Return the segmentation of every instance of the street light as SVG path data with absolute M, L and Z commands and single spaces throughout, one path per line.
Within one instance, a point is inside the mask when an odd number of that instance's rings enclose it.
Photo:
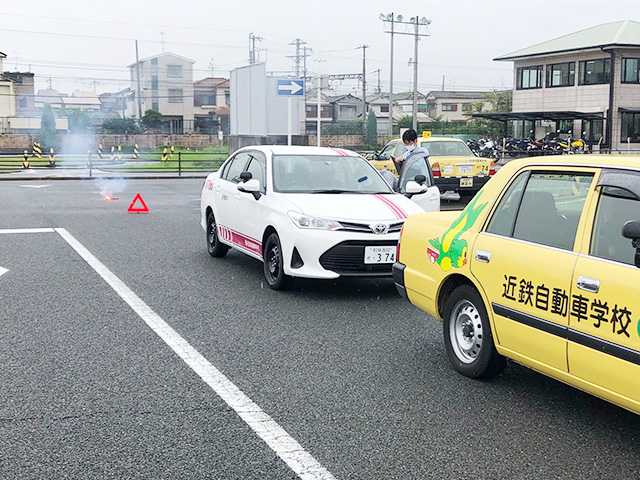
M 385 23 L 385 27 L 390 24 L 390 30 L 385 30 L 387 33 L 391 33 L 391 71 L 390 92 L 389 117 L 390 133 L 392 133 L 393 83 L 393 37 L 394 33 L 409 35 L 414 35 L 415 39 L 414 52 L 414 65 L 413 112 L 413 129 L 417 131 L 417 86 L 418 64 L 418 41 L 420 36 L 430 36 L 427 26 L 431 24 L 431 20 L 425 17 L 419 18 L 417 16 L 413 17 L 407 22 L 403 21 L 402 15 L 398 15 L 395 19 L 393 13 L 386 15 L 380 13 L 379 18 Z M 395 31 L 394 24 L 413 25 L 413 32 L 407 31 Z M 421 29 L 424 30 L 421 34 Z

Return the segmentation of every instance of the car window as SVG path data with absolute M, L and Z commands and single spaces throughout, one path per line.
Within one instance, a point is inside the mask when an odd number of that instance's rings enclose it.
M 628 220 L 640 220 L 640 200 L 628 190 L 614 187 L 606 186 L 601 189 L 593 228 L 590 249 L 590 255 L 629 264 L 634 265 L 635 250 L 630 239 L 624 238 L 621 234 L 622 227 Z
M 236 155 L 229 163 L 225 168 L 222 174 L 222 178 L 231 182 L 236 183 L 240 183 L 240 175 L 245 169 L 246 164 L 250 157 L 248 153 L 243 152 Z
M 379 159 L 384 160 L 389 160 L 393 151 L 393 150 L 398 142 L 396 141 L 392 141 L 387 144 L 379 154 Z
M 404 162 L 408 162 L 402 174 L 403 177 L 399 186 L 399 193 L 406 193 L 406 185 L 408 181 L 415 180 L 416 175 L 422 175 L 426 177 L 424 185 L 431 186 L 431 176 L 428 164 L 427 156 L 417 156 L 411 157 Z
M 537 172 L 531 174 L 524 190 L 518 211 L 512 237 L 541 244 L 569 250 L 573 248 L 576 233 L 579 221 L 593 175 L 589 173 L 575 173 Z
M 524 187 L 531 173 L 528 171 L 521 174 L 513 181 L 500 201 L 495 211 L 490 220 L 486 232 L 504 236 L 511 236 L 514 222 Z
M 256 156 L 252 156 L 248 166 L 247 166 L 246 170 L 252 174 L 252 179 L 257 179 L 260 183 L 261 191 L 264 192 L 265 190 L 265 180 L 264 170 L 265 168 L 264 163 L 261 158 Z
M 474 156 L 473 154 L 464 142 L 460 141 L 430 141 L 428 142 L 423 142 L 422 146 L 428 148 L 431 156 Z
M 315 155 L 311 156 L 297 155 L 274 155 L 273 160 L 273 179 L 274 189 L 280 192 L 313 193 L 325 191 L 331 191 L 353 193 L 387 193 L 392 191 L 388 185 L 369 162 L 361 157 Z

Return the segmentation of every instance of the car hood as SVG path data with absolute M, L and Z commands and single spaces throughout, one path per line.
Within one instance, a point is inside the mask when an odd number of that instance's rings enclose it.
M 285 199 L 300 209 L 303 214 L 339 220 L 368 221 L 385 220 L 389 221 L 403 219 L 415 213 L 424 212 L 422 208 L 404 196 L 397 194 L 284 194 Z

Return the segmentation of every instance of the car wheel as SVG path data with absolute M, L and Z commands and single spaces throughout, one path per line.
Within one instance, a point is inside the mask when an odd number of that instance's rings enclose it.
M 446 302 L 444 312 L 443 331 L 446 350 L 450 361 L 456 371 L 470 378 L 490 378 L 501 372 L 506 365 L 506 359 L 496 351 L 488 318 L 484 304 L 479 294 L 472 286 L 463 285 L 456 288 Z
M 281 290 L 287 288 L 290 284 L 293 278 L 284 274 L 284 262 L 281 245 L 277 233 L 271 233 L 266 241 L 263 254 L 264 274 L 269 287 L 274 290 Z
M 220 258 L 225 256 L 229 250 L 228 246 L 221 243 L 218 237 L 217 226 L 213 213 L 209 213 L 207 217 L 206 239 L 208 252 L 211 256 Z

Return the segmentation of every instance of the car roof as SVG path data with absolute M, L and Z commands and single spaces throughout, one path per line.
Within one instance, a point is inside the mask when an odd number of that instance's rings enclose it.
M 512 169 L 516 170 L 526 166 L 555 166 L 582 167 L 609 168 L 616 168 L 640 170 L 640 155 L 612 154 L 581 154 L 579 155 L 553 155 L 519 159 L 510 161 L 501 169 Z
M 356 157 L 360 155 L 353 151 L 345 149 L 329 147 L 305 146 L 266 145 L 258 145 L 254 146 L 247 146 L 237 151 L 248 150 L 256 150 L 261 151 L 267 154 L 270 153 L 274 155 L 291 155 L 322 156 L 333 156 L 340 157 L 349 156 Z
M 418 137 L 418 143 L 426 143 L 436 141 L 450 141 L 465 142 L 462 139 L 453 137 L 446 137 L 439 136 L 435 137 Z M 392 141 L 400 142 L 403 139 L 399 138 L 394 138 Z

